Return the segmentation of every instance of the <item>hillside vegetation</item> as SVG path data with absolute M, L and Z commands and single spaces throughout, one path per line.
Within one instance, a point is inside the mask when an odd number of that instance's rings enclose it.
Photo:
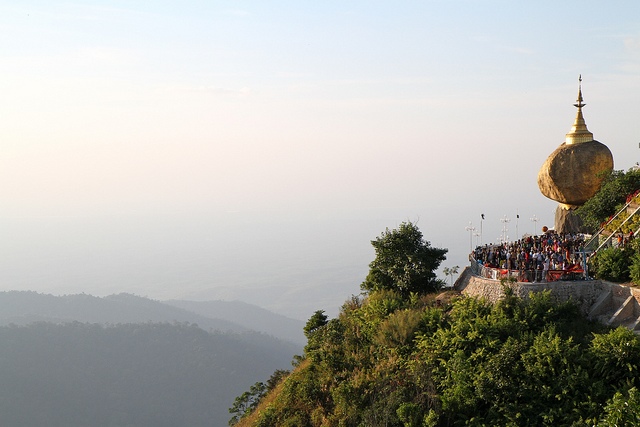
M 589 263 L 589 272 L 597 278 L 620 283 L 632 281 L 636 284 L 640 284 L 640 239 L 634 235 L 640 228 L 640 214 L 629 218 L 630 213 L 622 210 L 626 203 L 630 201 L 633 209 L 640 201 L 640 169 L 633 168 L 625 172 L 621 171 L 613 171 L 606 178 L 600 190 L 580 208 L 575 211 L 584 222 L 585 229 L 591 233 L 597 232 L 602 226 L 605 230 L 603 236 L 614 234 L 613 242 L 621 241 L 611 246 L 599 250 L 596 256 L 591 256 Z M 622 211 L 614 220 L 613 218 L 621 209 Z
M 589 233 L 594 233 L 599 230 L 605 221 L 623 207 L 628 197 L 640 189 L 640 169 L 633 168 L 625 172 L 623 171 L 613 171 L 607 175 L 599 191 L 581 207 L 575 211 L 582 219 L 585 227 Z
M 432 296 L 408 300 L 391 291 L 373 292 L 365 300 L 353 299 L 344 305 L 339 316 L 314 331 L 305 350 L 305 360 L 281 385 L 277 394 L 269 397 L 269 404 L 259 406 L 252 418 L 241 421 L 237 426 L 412 426 L 571 426 L 606 425 L 615 409 L 606 407 L 616 397 L 619 407 L 635 396 L 640 380 L 640 341 L 636 335 L 624 328 L 608 330 L 581 317 L 574 304 L 554 305 L 546 293 L 535 295 L 527 302 L 511 296 L 494 305 L 470 298 L 459 298 L 446 307 L 435 307 Z M 640 422 L 640 404 L 632 414 L 627 408 L 624 413 Z
M 640 425 L 640 339 L 626 328 L 610 329 L 585 319 L 573 303 L 553 304 L 548 293 L 533 294 L 528 301 L 515 298 L 505 282 L 506 299 L 494 305 L 477 299 L 455 296 L 449 302 L 442 296 L 436 299 L 437 281 L 428 275 L 412 275 L 426 265 L 434 271 L 444 257 L 441 250 L 421 252 L 429 243 L 415 238 L 414 224 L 403 224 L 403 228 L 384 234 L 373 242 L 377 257 L 362 288 L 368 292 L 362 297 L 354 297 L 343 305 L 337 318 L 328 320 L 320 310 L 310 318 L 305 329 L 308 342 L 295 370 L 274 387 L 257 387 L 237 398 L 231 412 L 235 414 L 230 423 L 240 427 L 282 427 L 359 426 L 366 427 L 489 426 L 587 426 Z M 417 253 L 424 253 L 433 262 L 425 264 L 415 257 Z

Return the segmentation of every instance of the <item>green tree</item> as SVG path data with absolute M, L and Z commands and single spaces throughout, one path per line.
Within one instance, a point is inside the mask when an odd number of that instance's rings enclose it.
M 633 193 L 640 188 L 640 170 L 636 169 L 631 169 L 626 172 L 620 171 L 612 171 L 606 178 L 598 192 L 582 206 L 575 211 L 581 217 L 588 232 L 593 233 L 597 231 L 602 223 L 619 210 L 621 206 L 625 201 L 627 196 Z
M 365 291 L 394 290 L 398 292 L 404 297 L 408 297 L 412 293 L 421 294 L 436 291 L 442 287 L 442 281 L 437 279 L 435 271 L 446 258 L 447 249 L 442 249 L 431 247 L 430 243 L 424 240 L 421 232 L 416 225 L 411 222 L 403 222 L 397 229 L 391 230 L 387 229 L 377 238 L 371 242 L 376 252 L 376 258 L 369 264 L 370 270 L 365 280 L 360 286 Z
M 286 370 L 279 369 L 275 371 L 274 372 L 269 379 L 266 384 L 266 391 L 269 392 L 271 391 L 290 374 L 290 371 Z
M 320 345 L 322 338 L 321 329 L 326 326 L 328 322 L 328 318 L 323 310 L 317 310 L 309 319 L 302 330 L 307 338 L 307 344 L 305 347 L 305 354 L 311 353 Z
M 628 281 L 630 277 L 630 268 L 632 264 L 632 256 L 631 251 L 610 247 L 599 251 L 593 262 L 592 268 L 591 270 L 595 272 L 597 278 L 620 283 Z
M 270 377 L 266 384 L 262 382 L 257 382 L 246 391 L 236 398 L 233 405 L 229 410 L 230 414 L 234 414 L 228 423 L 230 427 L 237 424 L 242 418 L 246 417 L 250 414 L 257 408 L 261 401 L 266 395 L 277 387 L 279 383 L 283 381 L 290 373 L 290 371 L 277 369 Z
M 237 424 L 240 419 L 250 414 L 258 405 L 260 401 L 267 391 L 267 385 L 262 382 L 257 382 L 251 386 L 249 391 L 246 391 L 236 398 L 233 405 L 228 411 L 233 415 L 229 422 L 230 427 Z
M 605 415 L 603 419 L 595 425 L 598 427 L 611 427 L 634 426 L 640 425 L 640 393 L 637 388 L 633 387 L 628 392 L 628 396 L 623 395 L 621 392 L 616 392 L 613 398 L 605 408 Z
M 637 285 L 640 284 L 640 254 L 636 253 L 632 258 L 632 263 L 630 267 L 630 276 L 633 283 Z
M 328 323 L 328 317 L 324 314 L 324 310 L 317 310 L 309 319 L 303 329 L 305 336 L 309 339 L 313 334 L 317 330 Z
M 453 275 L 457 274 L 459 270 L 459 266 L 456 265 L 456 266 L 449 268 L 450 267 L 446 267 L 442 270 L 445 275 L 450 277 L 451 285 L 452 288 L 453 286 Z

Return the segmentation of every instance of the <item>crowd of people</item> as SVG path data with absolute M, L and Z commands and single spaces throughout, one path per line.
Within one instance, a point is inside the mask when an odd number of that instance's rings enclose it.
M 549 231 L 539 236 L 528 236 L 518 241 L 499 244 L 489 244 L 477 247 L 471 255 L 471 261 L 485 267 L 485 276 L 495 278 L 497 269 L 501 275 L 515 275 L 518 281 L 529 282 L 536 282 L 575 278 L 577 274 L 583 272 L 584 255 L 583 248 L 586 237 L 582 234 L 559 234 Z

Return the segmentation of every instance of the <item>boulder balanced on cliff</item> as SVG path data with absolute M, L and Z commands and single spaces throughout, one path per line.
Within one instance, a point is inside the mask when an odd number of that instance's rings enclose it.
M 571 130 L 566 136 L 565 140 L 547 159 L 538 172 L 538 185 L 541 192 L 544 196 L 560 203 L 559 209 L 569 211 L 579 207 L 596 194 L 607 174 L 613 170 L 613 156 L 608 147 L 602 143 L 593 139 L 593 135 L 587 128 L 582 112 L 584 105 L 581 90 L 581 76 L 577 103 L 573 105 L 578 108 L 577 114 Z M 575 232 L 575 225 L 571 225 L 571 229 L 564 229 L 564 223 L 560 224 L 556 223 L 556 231 L 564 231 Z M 559 216 L 566 217 L 566 213 Z

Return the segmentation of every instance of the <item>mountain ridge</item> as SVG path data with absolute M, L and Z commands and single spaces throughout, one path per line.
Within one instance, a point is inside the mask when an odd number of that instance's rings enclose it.
M 33 291 L 2 291 L 0 295 L 0 325 L 16 324 L 25 325 L 40 321 L 56 323 L 65 323 L 74 321 L 104 324 L 162 322 L 183 322 L 194 323 L 206 330 L 227 331 L 240 333 L 254 331 L 266 334 L 294 344 L 300 348 L 305 344 L 301 331 L 303 322 L 290 319 L 254 305 L 245 303 L 220 301 L 197 302 L 174 300 L 166 302 L 126 293 L 114 294 L 103 297 L 99 297 L 86 294 L 56 295 L 40 293 Z M 198 307 L 202 304 L 208 309 L 197 312 L 180 306 L 181 305 Z M 225 314 L 233 313 L 232 317 L 240 322 L 223 318 Z

